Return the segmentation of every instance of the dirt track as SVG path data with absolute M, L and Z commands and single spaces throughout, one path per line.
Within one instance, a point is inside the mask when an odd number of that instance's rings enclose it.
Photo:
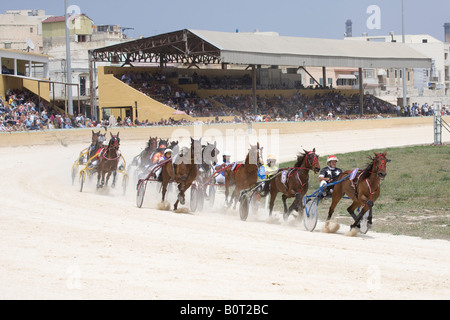
M 130 184 L 124 197 L 119 189 L 97 192 L 92 181 L 80 194 L 78 182 L 71 186 L 70 168 L 77 155 L 89 142 L 87 137 L 86 143 L 0 148 L 2 163 L 0 226 L 0 299 L 450 299 L 450 242 L 376 233 L 371 231 L 365 236 L 345 237 L 348 226 L 342 226 L 337 234 L 323 234 L 320 221 L 314 233 L 306 232 L 301 223 L 291 219 L 284 222 L 278 213 L 270 220 L 264 210 L 244 222 L 239 219 L 237 211 L 223 211 L 220 205 L 206 212 L 189 214 L 155 210 L 160 194 L 149 189 L 142 209 L 135 206 L 135 186 Z M 300 141 L 314 141 L 314 145 L 301 145 L 306 149 L 315 147 L 320 154 L 326 154 L 432 142 L 432 126 L 421 125 L 413 127 L 373 129 L 362 132 L 354 130 L 295 135 L 291 134 L 282 135 L 280 141 L 280 160 L 289 160 L 301 148 L 291 148 Z M 122 151 L 128 161 L 142 149 L 144 142 L 122 140 Z

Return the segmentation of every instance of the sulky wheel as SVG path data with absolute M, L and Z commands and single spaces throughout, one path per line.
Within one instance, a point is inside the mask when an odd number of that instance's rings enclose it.
M 78 166 L 74 165 L 72 167 L 72 185 L 74 185 L 75 179 L 78 173 Z
M 201 212 L 203 209 L 205 197 L 205 190 L 203 188 L 199 187 L 198 190 L 197 211 Z
M 250 197 L 247 193 L 243 193 L 240 198 L 239 203 L 239 209 L 240 219 L 245 222 L 248 216 L 250 206 L 250 202 L 251 198 Z
M 83 187 L 85 182 L 86 176 L 86 172 L 84 171 L 83 170 L 80 174 L 80 192 L 84 191 L 83 190 Z
M 190 188 L 191 188 L 190 195 L 190 208 L 191 212 L 195 212 L 197 210 L 198 200 L 198 189 L 196 184 L 192 184 Z
M 143 203 L 145 193 L 146 189 L 146 182 L 145 182 L 142 180 L 140 180 L 137 185 L 137 189 L 136 204 L 138 208 L 141 208 Z
M 122 180 L 123 195 L 127 194 L 126 193 L 126 191 L 128 183 L 129 178 L 127 174 L 124 174 Z
M 315 229 L 318 219 L 318 199 L 316 198 L 307 198 L 306 195 L 303 199 L 304 208 L 303 217 L 304 225 L 306 229 L 307 230 L 311 232 Z
M 215 185 L 211 185 L 210 187 L 209 185 L 209 195 L 208 199 L 209 201 L 209 205 L 211 208 L 214 207 L 215 197 L 216 191 L 216 187 Z

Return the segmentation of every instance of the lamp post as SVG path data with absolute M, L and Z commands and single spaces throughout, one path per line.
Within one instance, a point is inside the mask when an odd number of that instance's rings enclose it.
M 66 82 L 68 83 L 72 83 L 71 63 L 70 48 L 69 30 L 68 25 L 68 11 L 67 13 L 68 5 L 68 0 L 65 0 L 65 29 L 66 51 L 66 73 L 67 77 Z M 73 86 L 70 85 L 66 86 L 66 87 L 68 102 L 68 113 L 73 116 L 73 104 L 72 87 Z
M 407 68 L 403 67 L 402 72 L 403 91 L 403 107 L 405 108 L 407 103 L 407 99 L 406 94 L 407 96 L 406 77 L 406 69 Z M 404 15 L 404 0 L 402 0 L 402 43 L 405 43 L 405 34 Z

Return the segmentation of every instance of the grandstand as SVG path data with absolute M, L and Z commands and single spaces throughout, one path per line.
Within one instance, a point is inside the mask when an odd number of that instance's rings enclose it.
M 7 91 L 11 89 L 16 89 L 21 90 L 25 89 L 32 92 L 45 101 L 50 102 L 50 89 L 48 80 L 48 72 L 49 56 L 38 54 L 14 50 L 4 49 L 0 49 L 1 72 L 0 79 L 0 96 L 5 97 Z
M 153 121 L 169 118 L 194 120 L 200 116 L 209 119 L 242 116 L 261 113 L 267 105 L 273 103 L 279 97 L 294 99 L 296 95 L 309 96 L 316 96 L 320 90 L 304 88 L 297 71 L 309 67 L 322 67 L 325 80 L 327 67 L 358 68 L 362 80 L 362 68 L 377 67 L 419 67 L 430 68 L 431 60 L 400 43 L 369 43 L 338 40 L 285 37 L 276 34 L 242 33 L 232 33 L 184 29 L 177 31 L 97 49 L 90 51 L 90 60 L 94 72 L 96 63 L 108 63 L 112 66 L 98 67 L 98 114 L 105 116 L 112 114 L 116 116 L 146 119 Z M 361 85 L 355 102 L 355 91 L 339 92 L 339 96 L 352 96 L 351 104 L 358 107 L 361 116 L 364 111 L 364 95 Z M 245 99 L 245 107 L 236 109 L 226 103 L 226 96 Z M 283 75 L 285 79 L 271 76 L 281 67 L 287 68 L 291 71 Z M 138 78 L 129 80 L 127 74 Z M 326 95 L 328 91 L 322 91 L 321 95 Z M 370 101 L 378 100 L 371 96 Z

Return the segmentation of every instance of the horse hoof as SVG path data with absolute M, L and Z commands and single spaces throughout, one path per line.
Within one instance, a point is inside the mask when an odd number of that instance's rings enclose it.
M 350 232 L 349 230 L 346 234 L 346 236 L 352 237 L 356 236 L 359 232 L 360 229 L 357 227 L 351 227 Z

